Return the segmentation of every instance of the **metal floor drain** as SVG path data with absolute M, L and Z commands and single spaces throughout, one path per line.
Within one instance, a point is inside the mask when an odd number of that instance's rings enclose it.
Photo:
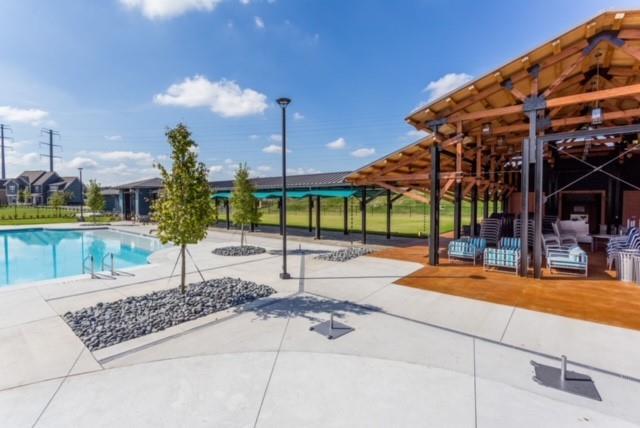
M 587 375 L 571 371 L 567 371 L 566 367 L 567 361 L 566 357 L 562 355 L 560 368 L 541 364 L 531 361 L 531 363 L 535 370 L 535 375 L 532 380 L 543 386 L 552 388 L 598 401 L 603 401 L 591 377 Z
M 331 314 L 330 319 L 314 326 L 310 327 L 310 331 L 314 331 L 326 337 L 331 340 L 336 339 L 350 332 L 354 331 L 354 328 L 340 322 L 334 321 L 334 316 L 335 315 Z

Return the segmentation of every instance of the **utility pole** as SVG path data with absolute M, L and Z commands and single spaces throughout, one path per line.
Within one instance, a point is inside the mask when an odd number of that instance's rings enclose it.
M 5 154 L 5 139 L 8 139 L 8 137 L 5 137 L 5 131 L 11 131 L 11 129 L 8 125 L 0 124 L 0 146 L 1 168 L 1 177 L 3 180 L 6 179 L 6 175 Z
M 58 132 L 51 129 L 42 128 L 41 133 L 48 135 L 48 142 L 40 142 L 41 146 L 42 145 L 48 146 L 48 154 L 42 154 L 39 156 L 49 158 L 49 171 L 52 172 L 54 171 L 54 158 L 62 159 L 60 156 L 54 156 L 54 147 L 58 147 L 61 151 L 62 145 L 54 144 L 53 141 L 54 136 L 61 136 Z

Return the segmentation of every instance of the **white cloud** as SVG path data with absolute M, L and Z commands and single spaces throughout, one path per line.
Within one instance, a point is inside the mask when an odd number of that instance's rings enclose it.
M 270 145 L 265 147 L 261 150 L 265 153 L 273 154 L 278 153 L 282 153 L 282 146 L 280 145 L 272 144 Z M 292 151 L 289 149 L 287 149 L 287 153 L 289 153 Z
M 186 78 L 183 82 L 171 85 L 164 94 L 156 94 L 153 101 L 157 104 L 167 106 L 175 106 L 192 108 L 197 107 L 208 107 L 214 113 L 222 117 L 240 117 L 264 113 L 268 106 L 266 95 L 249 88 L 243 89 L 235 82 L 223 79 L 219 81 L 209 81 L 205 76 L 197 75 L 192 78 Z
M 249 139 L 252 140 L 256 140 L 260 138 L 260 136 L 256 134 L 251 134 L 250 136 L 249 134 Z
M 305 168 L 299 167 L 297 168 L 287 168 L 287 174 L 298 175 L 310 174 L 319 173 L 320 171 L 314 168 Z
M 222 172 L 224 168 L 224 166 L 222 165 L 211 165 L 208 169 L 210 175 L 211 175 Z
M 222 0 L 120 0 L 121 4 L 130 9 L 137 9 L 147 18 L 152 20 L 157 19 L 167 19 L 181 15 L 191 11 L 212 11 Z
M 281 143 L 282 141 L 282 135 L 280 134 L 272 134 L 269 136 L 269 140 L 275 142 Z
M 437 99 L 470 81 L 473 77 L 465 73 L 448 73 L 437 80 L 429 82 L 424 91 L 429 94 L 429 102 Z
M 251 2 L 251 0 L 240 0 L 240 3 L 244 5 L 249 5 Z
M 339 138 L 326 144 L 326 147 L 332 150 L 340 150 L 345 148 L 346 146 L 346 140 L 342 137 Z
M 232 159 L 228 158 L 224 160 L 224 163 L 228 165 L 234 164 L 234 161 Z
M 368 157 L 376 153 L 375 148 L 361 148 L 351 152 L 351 155 L 358 158 Z
M 267 172 L 271 171 L 272 168 L 270 166 L 266 165 L 261 165 L 257 167 L 256 170 L 262 172 Z
M 151 165 L 154 161 L 154 156 L 147 152 L 123 151 L 80 151 L 77 155 L 87 157 L 96 158 L 99 160 L 113 162 L 134 162 L 139 165 Z
M 260 29 L 263 29 L 265 26 L 264 22 L 262 18 L 258 16 L 255 16 L 254 19 L 255 26 Z
M 0 106 L 0 120 L 8 122 L 27 123 L 34 126 L 38 125 L 48 116 L 48 112 L 38 109 L 22 109 L 9 106 Z
M 122 140 L 122 136 L 118 135 L 108 135 L 104 137 L 104 138 L 109 141 L 118 141 Z
M 417 139 L 422 138 L 428 135 L 427 131 L 412 129 L 406 133 L 407 136 L 413 139 Z
M 71 161 L 65 162 L 65 166 L 69 168 L 76 169 L 81 168 L 92 169 L 97 167 L 98 163 L 93 159 L 85 157 L 74 157 Z
M 305 118 L 304 115 L 298 112 L 294 112 L 293 116 L 294 120 L 301 120 Z

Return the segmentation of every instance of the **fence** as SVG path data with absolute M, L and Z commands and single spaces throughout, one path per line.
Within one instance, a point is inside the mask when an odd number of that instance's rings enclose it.
M 75 218 L 80 209 L 79 207 L 61 207 L 41 206 L 19 205 L 8 206 L 0 207 L 0 220 L 36 219 L 57 218 Z

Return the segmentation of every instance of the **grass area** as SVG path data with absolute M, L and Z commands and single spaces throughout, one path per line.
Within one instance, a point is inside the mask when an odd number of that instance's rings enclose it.
M 16 206 L 7 206 L 5 207 L 0 207 L 0 225 L 18 225 L 74 223 L 78 221 L 76 214 L 79 212 L 73 209 L 62 208 L 58 209 L 50 207 Z M 113 220 L 112 216 L 101 216 L 96 219 L 96 223 L 105 223 Z
M 409 236 L 423 236 L 428 235 L 429 227 L 429 207 L 406 198 L 401 198 L 394 202 L 391 218 L 391 234 Z M 321 228 L 328 230 L 343 230 L 343 201 L 339 199 L 323 199 L 321 205 Z M 386 198 L 380 197 L 371 201 L 367 208 L 367 231 L 371 233 L 386 233 Z M 308 206 L 306 200 L 292 200 L 287 203 L 288 215 L 288 224 L 293 227 L 308 228 Z M 263 201 L 260 210 L 262 214 L 261 224 L 268 225 L 279 225 L 279 212 L 277 206 L 277 201 Z M 359 204 L 355 199 L 349 206 L 348 226 L 351 232 L 361 232 L 361 214 Z M 441 206 L 441 232 L 447 232 L 453 230 L 453 203 L 443 202 Z M 462 225 L 470 225 L 470 204 L 465 202 L 462 211 Z M 478 206 L 478 222 L 482 218 L 483 204 L 480 200 Z M 315 208 L 312 214 L 312 224 L 315 228 Z M 221 209 L 219 219 L 224 220 L 224 213 Z

